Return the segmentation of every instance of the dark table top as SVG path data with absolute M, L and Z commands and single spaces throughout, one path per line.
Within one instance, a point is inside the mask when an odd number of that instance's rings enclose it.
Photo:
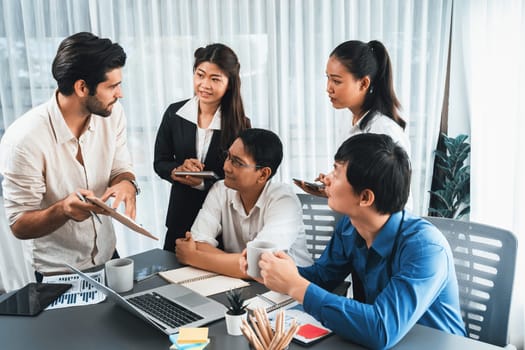
M 0 348 L 8 350 L 26 349 L 82 349 L 168 349 L 171 345 L 168 336 L 109 301 L 97 304 L 44 311 L 36 317 L 0 316 Z M 501 348 L 462 337 L 452 335 L 430 328 L 416 325 L 395 348 L 400 350 L 447 349 L 492 350 Z M 208 324 L 210 343 L 205 349 L 230 349 L 249 350 L 249 344 L 243 336 L 231 336 L 227 334 L 224 319 Z M 152 265 L 161 265 L 170 268 L 181 267 L 173 253 L 158 249 L 131 256 L 135 262 L 135 270 Z M 313 350 L 322 349 L 364 349 L 363 347 L 350 343 L 335 334 L 308 348 Z M 132 293 L 166 284 L 164 280 L 157 275 L 135 284 Z M 249 298 L 267 290 L 264 286 L 252 281 L 246 291 Z M 211 297 L 226 305 L 227 301 L 223 293 Z M 292 342 L 289 350 L 306 348 Z

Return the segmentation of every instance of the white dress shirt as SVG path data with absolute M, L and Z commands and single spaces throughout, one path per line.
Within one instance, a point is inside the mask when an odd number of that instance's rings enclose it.
M 405 150 L 410 158 L 410 143 L 406 133 L 404 131 L 395 121 L 387 116 L 377 112 L 362 131 L 360 125 L 364 118 L 369 112 L 362 116 L 357 123 L 351 127 L 348 137 L 364 133 L 385 134 L 389 136 L 400 146 Z
M 199 100 L 195 95 L 181 107 L 177 112 L 178 115 L 196 125 L 197 128 L 196 133 L 196 152 L 197 158 L 202 164 L 206 158 L 213 135 L 214 130 L 221 130 L 221 109 L 219 105 L 208 127 L 206 128 L 200 128 L 198 124 L 198 118 Z M 205 190 L 204 182 L 200 182 L 202 184 L 192 187 L 199 190 Z
M 248 214 L 246 214 L 238 192 L 225 186 L 223 179 L 214 184 L 210 190 L 202 207 L 191 229 L 194 240 L 208 243 L 215 247 L 218 245 L 217 236 L 222 233 L 225 251 L 232 253 L 239 253 L 246 248 L 247 242 L 254 240 L 270 241 L 277 244 L 279 250 L 287 250 L 298 266 L 310 266 L 313 262 L 307 250 L 305 234 L 302 218 L 302 209 L 298 198 L 289 185 L 275 182 L 267 182 L 255 205 Z
M 4 175 L 3 186 L 4 201 L 9 224 L 14 224 L 24 212 L 45 209 L 81 188 L 92 190 L 99 198 L 108 187 L 110 180 L 121 173 L 132 172 L 132 164 L 127 147 L 126 122 L 122 106 L 118 102 L 113 105 L 112 113 L 109 117 L 91 116 L 87 130 L 77 139 L 68 127 L 58 106 L 55 94 L 48 102 L 34 108 L 16 120 L 5 132 L 0 145 L 0 172 Z M 34 268 L 44 274 L 65 270 L 63 263 L 68 263 L 82 269 L 101 264 L 110 259 L 115 249 L 116 239 L 110 216 L 100 215 L 102 224 L 92 218 L 79 222 L 70 220 L 52 233 L 43 237 L 25 241 L 29 246 Z M 80 146 L 84 165 L 80 164 L 76 158 Z

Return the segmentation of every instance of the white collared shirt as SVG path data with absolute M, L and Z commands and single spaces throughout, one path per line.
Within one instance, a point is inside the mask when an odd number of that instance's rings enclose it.
M 197 126 L 196 143 L 196 151 L 197 157 L 203 164 L 210 145 L 214 130 L 221 130 L 221 109 L 219 105 L 208 127 L 206 128 L 200 128 L 198 122 L 199 100 L 195 95 L 181 107 L 177 112 L 178 115 L 187 120 L 193 123 Z
M 385 134 L 391 137 L 398 145 L 402 147 L 410 157 L 410 143 L 406 133 L 404 131 L 395 121 L 387 116 L 377 112 L 375 114 L 366 126 L 364 130 L 361 130 L 360 125 L 364 117 L 370 112 L 366 112 L 364 116 L 360 118 L 356 124 L 352 126 L 348 135 L 348 137 L 364 133 Z
M 287 250 L 298 266 L 310 266 L 313 262 L 307 250 L 305 233 L 302 218 L 302 208 L 298 198 L 289 185 L 276 182 L 267 182 L 255 205 L 248 214 L 246 214 L 238 192 L 225 186 L 223 179 L 214 184 L 210 190 L 202 207 L 191 229 L 194 240 L 208 243 L 215 247 L 218 245 L 217 236 L 222 233 L 225 251 L 232 253 L 240 253 L 246 246 L 247 242 L 254 240 L 270 241 L 276 243 L 279 250 Z
M 122 106 L 118 102 L 113 105 L 112 113 L 109 117 L 91 116 L 86 131 L 77 139 L 68 127 L 58 106 L 55 94 L 48 102 L 34 108 L 19 118 L 6 130 L 0 145 L 0 172 L 4 175 L 3 186 L 4 201 L 9 224 L 12 225 L 26 211 L 45 209 L 81 188 L 91 190 L 99 197 L 105 192 L 111 179 L 122 173 L 132 172 L 131 158 L 127 147 L 126 122 Z M 30 249 L 34 268 L 41 273 L 47 273 L 64 271 L 64 261 L 82 270 L 103 263 L 111 258 L 116 246 L 116 239 L 110 216 L 100 215 L 102 224 L 92 218 L 79 222 L 69 220 L 61 227 L 52 233 L 43 237 L 26 241 Z M 84 165 L 75 159 L 80 146 Z

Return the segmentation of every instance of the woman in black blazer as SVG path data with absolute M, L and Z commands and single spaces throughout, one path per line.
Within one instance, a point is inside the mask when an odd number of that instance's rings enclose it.
M 245 115 L 240 90 L 239 62 L 237 56 L 229 47 L 217 43 L 195 50 L 195 56 L 193 81 L 195 94 L 193 98 L 172 104 L 166 109 L 158 131 L 155 146 L 154 169 L 159 176 L 172 184 L 166 221 L 167 231 L 164 246 L 165 250 L 173 251 L 175 247 L 175 240 L 185 236 L 186 231 L 190 230 L 209 189 L 215 180 L 191 176 L 175 176 L 173 171 L 214 171 L 220 178 L 224 178 L 223 164 L 225 159 L 223 155 L 240 132 L 250 127 L 250 121 Z

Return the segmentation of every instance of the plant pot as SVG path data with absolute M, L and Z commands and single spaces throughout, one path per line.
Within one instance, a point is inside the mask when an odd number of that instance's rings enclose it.
M 226 325 L 227 331 L 229 335 L 237 336 L 242 335 L 241 327 L 243 318 L 246 321 L 248 313 L 245 310 L 244 313 L 240 315 L 232 315 L 227 312 L 225 314 Z

